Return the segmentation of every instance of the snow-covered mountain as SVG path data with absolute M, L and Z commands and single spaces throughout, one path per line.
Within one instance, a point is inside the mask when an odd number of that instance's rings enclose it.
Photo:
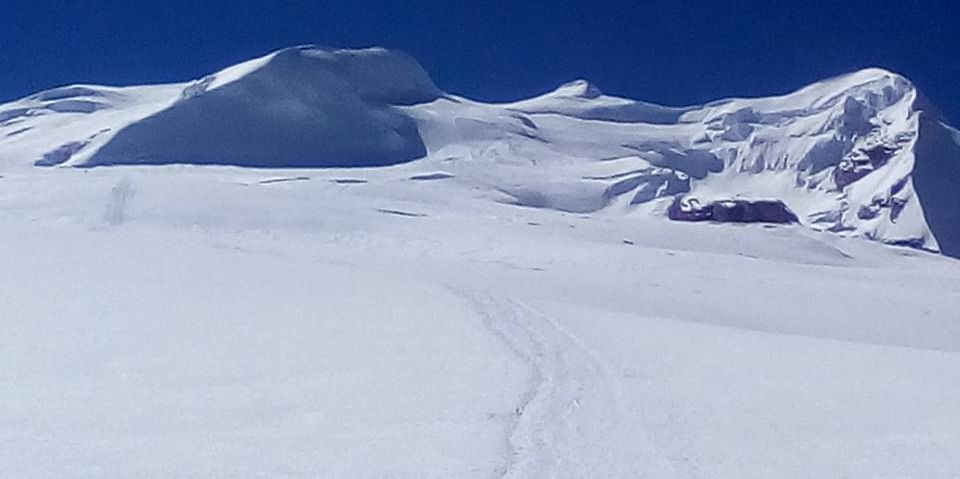
M 284 50 L 191 83 L 120 88 L 83 85 L 52 89 L 0 107 L 0 478 L 471 478 L 543 479 L 698 478 L 741 479 L 846 477 L 956 479 L 960 466 L 960 262 L 926 248 L 957 256 L 958 133 L 945 125 L 907 79 L 874 69 L 821 82 L 780 98 L 727 100 L 697 107 L 669 108 L 605 95 L 589 82 L 578 81 L 538 98 L 507 104 L 483 104 L 441 92 L 412 58 L 384 50 L 343 51 L 309 47 Z M 754 219 L 763 224 L 718 224 Z
M 347 50 L 301 47 L 283 50 L 187 84 L 121 88 L 74 86 L 43 92 L 0 107 L 0 156 L 6 169 L 19 165 L 88 167 L 133 164 L 209 164 L 266 167 L 368 167 L 417 161 L 427 169 L 440 169 L 498 194 L 501 201 L 573 212 L 617 211 L 662 215 L 675 197 L 685 205 L 739 199 L 774 199 L 782 201 L 807 227 L 960 256 L 960 149 L 956 131 L 945 125 L 907 78 L 875 68 L 821 82 L 782 97 L 724 100 L 696 107 L 670 108 L 606 95 L 587 81 L 575 81 L 541 97 L 510 104 L 484 104 L 442 93 L 412 57 L 383 49 Z

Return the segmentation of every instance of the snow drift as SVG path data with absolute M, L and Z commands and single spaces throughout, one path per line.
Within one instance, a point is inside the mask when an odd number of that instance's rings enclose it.
M 960 141 L 908 79 L 882 69 L 869 69 L 814 84 L 791 94 L 769 98 L 724 100 L 700 106 L 673 108 L 610 96 L 586 80 L 576 81 L 540 97 L 509 104 L 485 104 L 442 93 L 417 62 L 406 54 L 381 49 L 345 50 L 298 46 L 238 65 L 198 81 L 183 84 L 124 88 L 76 86 L 52 90 L 0 107 L 0 155 L 9 165 L 74 166 L 189 164 L 283 168 L 298 167 L 375 167 L 416 161 L 421 175 L 444 170 L 472 191 L 486 191 L 492 201 L 581 213 L 603 211 L 664 216 L 675 201 L 709 203 L 762 200 L 778 200 L 811 229 L 960 255 L 960 230 L 956 205 L 960 202 Z

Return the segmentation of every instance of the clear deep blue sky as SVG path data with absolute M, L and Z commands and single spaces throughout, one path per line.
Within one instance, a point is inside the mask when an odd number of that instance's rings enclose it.
M 880 66 L 905 74 L 940 105 L 956 125 L 960 119 L 960 0 L 862 0 L 756 1 L 528 0 L 369 1 L 365 0 L 255 2 L 242 0 L 64 1 L 42 0 L 3 0 L 0 9 L 0 101 L 70 82 L 121 84 L 188 80 L 284 46 L 308 43 L 342 46 L 379 45 L 406 50 L 416 56 L 445 90 L 482 100 L 509 100 L 544 92 L 571 79 L 587 77 L 608 92 L 665 104 L 691 104 L 731 96 L 753 96 L 784 93 L 816 80 L 869 66 Z

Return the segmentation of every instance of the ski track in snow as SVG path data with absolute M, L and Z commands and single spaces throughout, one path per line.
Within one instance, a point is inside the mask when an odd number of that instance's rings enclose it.
M 621 419 L 625 416 L 621 385 L 610 373 L 606 364 L 597 353 L 553 319 L 514 299 L 500 299 L 487 295 L 461 294 L 473 304 L 488 330 L 506 344 L 513 353 L 529 366 L 531 373 L 528 387 L 514 413 L 514 419 L 509 436 L 510 457 L 502 472 L 505 479 L 597 477 L 639 477 L 636 470 L 633 475 L 622 467 L 626 463 L 620 455 L 650 449 L 636 443 L 637 438 L 628 438 Z M 623 449 L 629 444 L 631 451 Z

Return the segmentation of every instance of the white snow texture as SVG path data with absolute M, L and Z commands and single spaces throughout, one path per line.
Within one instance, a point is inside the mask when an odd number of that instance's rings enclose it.
M 871 69 L 824 81 L 775 98 L 733 99 L 692 107 L 666 107 L 609 96 L 582 80 L 536 98 L 508 104 L 486 104 L 443 93 L 411 56 L 382 49 L 340 50 L 307 46 L 283 50 L 189 83 L 136 87 L 67 86 L 0 106 L 0 472 L 10 478 L 599 478 L 959 478 L 960 469 L 960 275 L 960 174 L 960 137 L 907 79 L 888 71 Z M 800 225 L 671 222 L 668 208 L 734 201 L 777 200 L 798 216 Z

